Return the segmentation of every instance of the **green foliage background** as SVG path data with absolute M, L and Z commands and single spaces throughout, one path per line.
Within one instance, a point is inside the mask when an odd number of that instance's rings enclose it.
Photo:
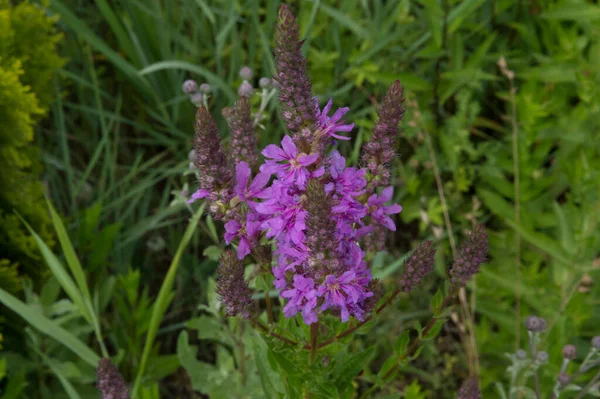
M 331 1 L 288 1 L 298 16 L 315 93 L 321 101 L 333 96 L 334 105 L 351 107 L 347 119 L 356 122 L 355 140 L 341 147 L 356 162 L 362 142 L 368 138 L 376 116 L 377 102 L 388 84 L 398 77 L 405 86 L 407 107 L 398 157 L 394 163 L 395 200 L 405 208 L 396 222 L 399 230 L 388 238 L 388 251 L 372 259 L 373 270 L 387 288 L 393 287 L 407 252 L 423 239 L 434 239 L 438 252 L 436 274 L 420 290 L 401 297 L 397 307 L 386 311 L 371 329 L 335 348 L 341 352 L 369 354 L 354 361 L 370 366 L 351 386 L 362 392 L 373 382 L 401 333 L 429 320 L 429 300 L 443 280 L 453 249 L 475 222 L 486 224 L 490 237 L 490 261 L 466 292 L 475 327 L 472 331 L 461 306 L 455 306 L 456 316 L 388 388 L 372 397 L 451 398 L 470 372 L 479 371 L 485 398 L 498 396 L 494 383 L 507 380 L 505 354 L 527 345 L 522 323 L 528 314 L 544 315 L 550 326 L 543 343 L 551 359 L 541 370 L 542 384 L 548 392 L 560 367 L 562 345 L 571 342 L 584 354 L 600 323 L 600 196 L 600 6 L 581 0 L 513 0 Z M 195 183 L 186 172 L 191 141 L 194 108 L 180 90 L 181 81 L 189 77 L 212 84 L 214 92 L 209 104 L 214 116 L 235 100 L 240 66 L 252 66 L 257 77 L 273 75 L 272 38 L 278 2 L 251 0 L 106 1 L 52 0 L 43 9 L 57 19 L 65 38 L 60 43 L 60 55 L 68 60 L 54 86 L 50 76 L 63 62 L 52 50 L 58 39 L 41 9 L 22 3 L 13 8 L 0 0 L 0 101 L 2 155 L 0 169 L 16 171 L 13 178 L 2 173 L 0 243 L 11 251 L 0 268 L 0 277 L 14 293 L 21 287 L 13 270 L 37 273 L 44 268 L 35 241 L 9 209 L 16 208 L 46 242 L 52 240 L 39 177 L 42 164 L 53 203 L 67 219 L 67 230 L 83 266 L 109 351 L 129 382 L 143 369 L 146 397 L 192 397 L 194 392 L 219 398 L 234 392 L 251 397 L 284 389 L 277 376 L 301 374 L 238 321 L 221 321 L 212 278 L 222 246 L 219 230 L 208 217 L 201 220 L 181 258 L 155 342 L 151 343 L 147 370 L 140 365 L 159 290 L 179 245 L 191 213 L 180 201 L 170 206 L 174 194 Z M 30 397 L 48 398 L 67 391 L 64 379 L 84 397 L 94 397 L 93 368 L 47 336 L 30 328 L 22 348 L 8 341 L 7 364 L 22 366 L 23 375 L 12 374 L 12 380 L 38 379 L 23 390 Z M 99 354 L 91 329 L 53 276 L 39 289 L 24 288 L 25 303 L 45 318 L 65 328 Z M 267 129 L 260 136 L 261 146 L 278 141 L 285 131 L 273 105 L 268 111 Z M 39 153 L 32 147 L 33 127 L 51 103 L 47 119 L 38 126 Z M 354 369 L 339 369 L 334 358 L 324 373 L 353 373 Z M 246 354 L 248 379 L 243 384 L 239 351 Z M 515 79 L 509 79 L 497 63 L 503 56 Z M 221 135 L 228 136 L 225 120 L 218 118 Z M 9 161 L 21 168 L 3 168 Z

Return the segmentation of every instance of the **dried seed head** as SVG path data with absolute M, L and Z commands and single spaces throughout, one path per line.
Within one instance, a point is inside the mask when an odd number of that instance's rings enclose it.
M 574 345 L 569 344 L 564 346 L 562 350 L 562 354 L 564 359 L 573 360 L 576 358 L 577 353 L 576 348 Z
M 97 388 L 100 392 L 102 396 L 102 399 L 127 399 L 129 396 L 129 390 L 126 383 L 117 368 L 112 364 L 110 360 L 106 358 L 102 358 L 99 362 L 96 372 L 97 378 Z
M 435 261 L 435 249 L 432 242 L 428 240 L 421 243 L 419 246 L 405 263 L 404 271 L 400 279 L 399 284 L 401 288 L 405 293 L 410 291 L 423 280 L 423 278 L 433 270 Z
M 487 261 L 488 245 L 488 240 L 486 231 L 483 225 L 476 225 L 472 232 L 469 233 L 465 241 L 459 249 L 457 257 L 450 271 L 452 283 L 464 286 L 470 277 L 479 271 L 480 265 Z
M 220 265 L 217 270 L 217 286 L 216 291 L 225 307 L 226 316 L 238 316 L 247 319 L 251 319 L 253 315 L 251 292 L 245 279 L 243 262 L 238 258 L 234 251 L 228 250 L 222 254 L 220 261 Z

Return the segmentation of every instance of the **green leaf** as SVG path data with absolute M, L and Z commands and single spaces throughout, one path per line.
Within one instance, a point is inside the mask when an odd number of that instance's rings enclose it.
M 517 224 L 511 220 L 505 220 L 508 225 L 512 227 L 515 231 L 519 233 L 524 240 L 537 247 L 559 261 L 566 264 L 570 264 L 571 262 L 569 258 L 555 241 L 540 233 L 530 231 Z
M 339 359 L 334 372 L 337 387 L 342 387 L 349 385 L 360 372 L 367 367 L 375 353 L 375 348 L 374 346 L 362 352 L 354 355 L 349 358 L 343 357 Z
M 92 323 L 92 318 L 89 312 L 89 308 L 77 287 L 71 277 L 55 254 L 50 249 L 40 236 L 36 233 L 24 219 L 21 219 L 31 234 L 34 238 L 42 256 L 56 279 L 69 297 L 78 308 L 83 317 L 89 322 Z
M 136 398 L 149 360 L 150 354 L 154 345 L 155 338 L 163 316 L 172 297 L 171 289 L 178 269 L 179 263 L 185 249 L 197 227 L 200 219 L 204 211 L 204 204 L 196 212 L 190 221 L 185 231 L 170 265 L 153 308 L 152 315 L 146 338 L 141 361 L 132 391 L 132 397 Z
M 263 389 L 264 389 L 265 397 L 269 399 L 274 398 L 281 398 L 280 392 L 283 393 L 283 387 L 281 383 L 281 376 L 275 371 L 271 367 L 267 358 L 267 353 L 268 349 L 261 337 L 256 333 L 253 342 L 253 350 L 256 364 Z
M 70 399 L 81 399 L 80 395 L 75 389 L 71 383 L 66 377 L 63 373 L 61 369 L 49 358 L 43 353 L 34 347 L 35 350 L 42 359 L 45 364 L 49 367 L 59 380 L 65 391 Z
M 215 18 L 214 14 L 210 8 L 206 3 L 204 0 L 196 0 L 196 2 L 201 9 L 204 14 L 213 26 L 215 23 Z
M 38 311 L 11 295 L 7 292 L 0 288 L 0 302 L 23 318 L 32 326 L 44 334 L 49 336 L 62 344 L 77 355 L 87 363 L 96 368 L 100 359 L 98 355 L 72 334 L 58 325 L 53 321 L 47 318 Z
M 236 97 L 229 85 L 218 76 L 206 69 L 194 64 L 185 61 L 171 60 L 165 60 L 149 65 L 138 72 L 139 76 L 142 76 L 166 69 L 179 69 L 191 72 L 201 76 L 220 89 L 226 94 L 230 101 L 235 101 Z
M 190 381 L 194 390 L 204 394 L 209 394 L 214 387 L 219 385 L 224 381 L 224 377 L 214 365 L 199 361 L 196 358 L 197 347 L 189 345 L 189 338 L 186 331 L 182 331 L 178 337 L 177 346 L 177 353 L 180 363 L 186 370 L 190 378 Z
M 394 345 L 394 349 L 395 353 L 399 356 L 403 356 L 405 353 L 408 345 L 410 341 L 410 332 L 409 330 L 405 330 L 397 339 Z
M 222 253 L 222 249 L 218 246 L 216 245 L 213 245 L 206 247 L 203 252 L 203 255 L 214 261 L 218 261 L 219 260 Z
M 388 371 L 392 369 L 399 361 L 396 356 L 393 355 L 389 357 L 386 360 L 378 373 L 378 377 L 382 378 L 386 375 Z
M 230 344 L 230 341 L 223 330 L 223 326 L 216 318 L 204 315 L 199 317 L 191 319 L 186 322 L 186 327 L 197 330 L 198 334 L 198 339 L 213 340 L 222 341 Z
M 565 20 L 569 20 L 577 22 L 588 22 L 600 20 L 600 8 L 599 6 L 587 3 L 579 3 L 565 2 L 565 3 L 558 5 L 547 11 L 542 12 L 538 17 L 550 20 L 557 20 L 561 21 Z
M 443 302 L 444 298 L 444 294 L 442 288 L 438 288 L 435 295 L 431 298 L 430 305 L 434 315 L 438 315 L 441 310 L 440 308 Z
M 446 319 L 442 318 L 438 319 L 437 318 L 433 326 L 422 339 L 424 341 L 433 339 L 438 335 L 446 321 Z

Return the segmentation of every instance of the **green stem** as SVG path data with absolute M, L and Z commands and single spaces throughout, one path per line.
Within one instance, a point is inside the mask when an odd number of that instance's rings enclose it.
M 318 349 L 318 328 L 319 324 L 318 321 L 310 325 L 310 340 L 311 350 L 310 363 L 313 364 L 315 362 Z

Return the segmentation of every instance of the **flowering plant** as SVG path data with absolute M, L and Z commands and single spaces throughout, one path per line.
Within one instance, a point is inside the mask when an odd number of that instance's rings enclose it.
M 354 124 L 343 120 L 349 109 L 343 106 L 332 113 L 332 99 L 321 108 L 312 92 L 295 18 L 287 6 L 282 5 L 279 11 L 275 43 L 276 74 L 273 82 L 260 81 L 263 89 L 272 84 L 278 89 L 282 116 L 290 132 L 278 145 L 272 144 L 261 150 L 265 162 L 259 163 L 256 132 L 258 118 L 251 117 L 252 71 L 246 68 L 239 74 L 245 79 L 238 92 L 240 96 L 234 107 L 222 111 L 231 129 L 230 154 L 223 150 L 216 124 L 207 107 L 207 87 L 198 98 L 196 83 L 185 81 L 183 88 L 199 108 L 196 115 L 193 163 L 199 174 L 199 189 L 193 193 L 189 203 L 204 199 L 212 217 L 223 222 L 225 243 L 238 249 L 225 251 L 221 258 L 216 288 L 227 316 L 241 317 L 263 333 L 268 344 L 271 367 L 276 367 L 284 382 L 283 388 L 291 397 L 317 395 L 350 395 L 353 389 L 352 381 L 374 353 L 371 349 L 352 356 L 339 343 L 353 332 L 369 328 L 367 324 L 402 292 L 409 292 L 433 270 L 435 250 L 431 241 L 423 242 L 407 260 L 396 290 L 385 296 L 370 271 L 367 254 L 382 249 L 385 230 L 397 230 L 392 217 L 403 209 L 393 202 L 390 165 L 395 155 L 399 123 L 404 115 L 402 86 L 398 80 L 392 83 L 381 101 L 379 116 L 370 139 L 363 145 L 360 166 L 350 166 L 335 146 L 338 140 L 350 140 Z M 398 338 L 396 353 L 388 359 L 368 392 L 374 390 L 393 376 L 400 366 L 417 356 L 421 342 L 435 337 L 447 318 L 446 306 L 487 258 L 487 237 L 483 226 L 475 226 L 450 270 L 451 284 L 440 289 L 432 301 L 434 317 L 411 341 L 409 331 Z M 246 260 L 258 266 L 256 286 L 264 287 L 265 311 L 261 313 L 245 275 Z M 279 293 L 283 317 L 277 317 L 270 292 L 274 287 Z M 263 380 L 264 390 L 275 389 Z M 271 92 L 263 90 L 263 98 Z

